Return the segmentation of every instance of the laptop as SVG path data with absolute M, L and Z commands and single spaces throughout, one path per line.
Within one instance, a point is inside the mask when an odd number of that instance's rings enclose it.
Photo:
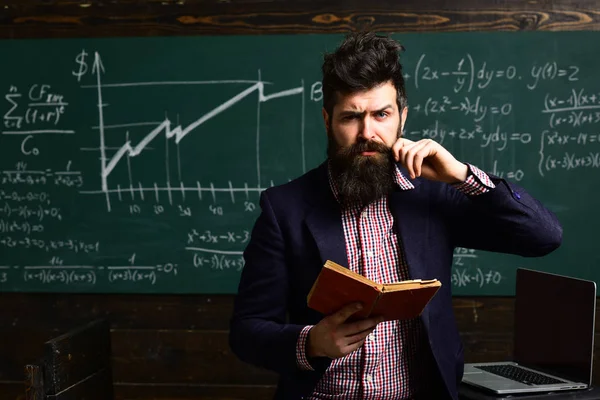
M 516 275 L 516 281 L 513 362 L 465 363 L 463 382 L 498 394 L 517 394 L 537 392 L 549 392 L 589 388 L 592 382 L 592 374 L 596 297 L 596 282 L 561 275 L 519 268 Z

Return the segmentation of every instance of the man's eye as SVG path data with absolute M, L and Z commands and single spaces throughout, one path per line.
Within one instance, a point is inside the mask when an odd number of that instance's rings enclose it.
M 375 115 L 379 118 L 384 118 L 388 116 L 387 112 L 383 111 L 379 112 Z

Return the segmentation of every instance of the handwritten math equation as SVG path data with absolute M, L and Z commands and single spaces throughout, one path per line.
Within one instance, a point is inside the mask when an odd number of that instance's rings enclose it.
M 577 65 L 560 65 L 554 61 L 548 61 L 540 63 L 534 63 L 526 70 L 521 71 L 514 64 L 494 65 L 484 60 L 477 60 L 469 53 L 461 57 L 453 69 L 441 68 L 429 62 L 430 57 L 424 53 L 419 58 L 412 75 L 406 75 L 405 79 L 413 79 L 416 88 L 421 89 L 429 83 L 439 85 L 440 81 L 448 80 L 453 84 L 452 89 L 455 94 L 464 91 L 469 92 L 486 89 L 493 81 L 521 81 L 528 90 L 535 90 L 541 81 L 561 80 L 567 82 L 578 82 L 580 69 Z
M 451 279 L 452 285 L 459 288 L 463 287 L 474 286 L 482 287 L 486 285 L 499 285 L 502 281 L 502 275 L 497 271 L 490 269 L 485 270 L 479 267 L 474 267 L 470 265 L 471 261 L 478 259 L 478 254 L 476 250 L 459 247 L 455 249 L 453 256 L 454 261 L 453 263 Z
M 23 162 L 18 162 L 15 169 L 0 170 L 0 184 L 13 185 L 42 186 L 51 184 L 57 186 L 73 188 L 79 188 L 83 186 L 83 177 L 81 171 L 74 171 L 70 170 L 71 163 L 68 161 L 66 170 L 60 170 L 56 171 L 48 168 L 41 170 L 31 170 L 27 169 L 27 163 Z
M 502 281 L 503 278 L 500 272 L 491 269 L 485 270 L 481 268 L 475 268 L 474 270 L 465 268 L 453 268 L 451 279 L 452 285 L 459 288 L 475 285 L 473 286 L 483 287 L 486 285 L 499 285 Z
M 25 93 L 21 92 L 17 86 L 10 86 L 4 100 L 11 106 L 3 116 L 3 124 L 6 129 L 3 134 L 25 134 L 25 128 L 32 126 L 40 126 L 53 128 L 59 125 L 65 113 L 69 103 L 65 101 L 65 96 L 58 91 L 54 90 L 51 85 L 36 83 L 27 87 Z
M 26 282 L 34 282 L 42 284 L 58 284 L 69 285 L 84 284 L 92 286 L 97 284 L 100 279 L 112 284 L 127 282 L 134 283 L 148 283 L 154 286 L 160 276 L 177 276 L 180 267 L 175 263 L 166 263 L 151 265 L 138 265 L 134 263 L 127 265 L 110 265 L 106 266 L 84 265 L 68 265 L 59 257 L 53 256 L 46 265 L 10 265 L 0 266 L 0 283 L 8 281 L 10 277 L 16 279 L 20 277 Z M 135 259 L 135 254 L 130 260 Z

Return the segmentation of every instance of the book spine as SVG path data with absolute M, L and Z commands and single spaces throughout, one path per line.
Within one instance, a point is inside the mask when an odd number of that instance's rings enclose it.
M 378 290 L 378 294 L 375 300 L 372 304 L 370 309 L 366 316 L 366 318 L 372 317 L 371 316 L 372 311 L 375 309 L 375 308 L 379 300 L 383 294 L 383 292 L 379 291 Z

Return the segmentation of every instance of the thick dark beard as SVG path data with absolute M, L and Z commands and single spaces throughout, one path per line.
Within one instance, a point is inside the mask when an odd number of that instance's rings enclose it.
M 343 206 L 350 206 L 354 205 L 365 206 L 389 194 L 395 188 L 395 163 L 391 148 L 387 147 L 385 144 L 361 139 L 350 147 L 340 148 L 330 134 L 329 136 L 327 153 L 330 161 L 332 176 L 338 195 L 338 199 Z M 379 153 L 371 156 L 360 155 L 365 151 L 373 151 Z

